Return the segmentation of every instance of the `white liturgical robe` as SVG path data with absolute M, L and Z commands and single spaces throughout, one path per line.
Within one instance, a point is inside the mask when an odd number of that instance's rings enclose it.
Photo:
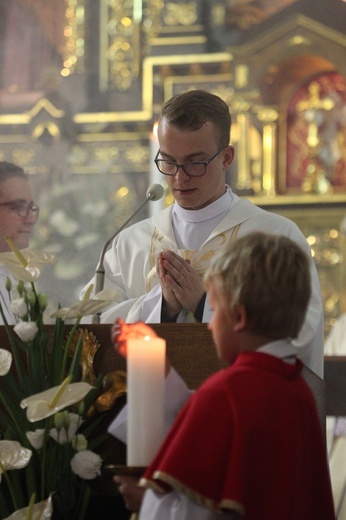
M 114 240 L 111 249 L 105 254 L 105 288 L 113 288 L 117 293 L 117 303 L 101 315 L 102 323 L 113 323 L 118 317 L 128 322 L 135 322 L 139 320 L 149 323 L 159 323 L 161 319 L 162 294 L 156 270 L 156 264 L 159 253 L 164 250 L 174 250 L 184 258 L 190 260 L 192 265 L 202 277 L 204 272 L 212 257 L 229 242 L 250 232 L 259 231 L 287 236 L 300 245 L 310 258 L 312 293 L 306 319 L 298 339 L 294 341 L 298 355 L 303 362 L 319 375 L 323 377 L 323 307 L 318 276 L 307 241 L 297 225 L 285 217 L 266 211 L 256 206 L 246 199 L 239 198 L 228 188 L 225 195 L 206 208 L 194 211 L 188 210 L 179 211 L 176 203 L 150 218 L 139 222 L 123 230 Z M 199 218 L 196 223 L 192 217 L 183 231 L 179 228 L 184 217 L 184 213 Z M 178 317 L 179 322 L 195 321 L 193 316 L 183 310 Z M 211 310 L 206 300 L 202 322 L 210 322 Z M 202 241 L 200 247 L 190 247 L 189 240 L 193 241 L 200 236 Z

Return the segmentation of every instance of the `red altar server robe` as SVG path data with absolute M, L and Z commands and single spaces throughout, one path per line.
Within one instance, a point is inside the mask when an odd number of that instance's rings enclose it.
M 333 501 L 324 439 L 313 396 L 300 374 L 302 363 L 289 364 L 273 356 L 255 351 L 240 354 L 234 364 L 210 377 L 190 399 L 176 420 L 158 453 L 142 479 L 141 484 L 159 491 L 166 492 L 175 489 L 206 508 L 217 510 L 234 510 L 243 515 L 245 520 L 335 520 Z

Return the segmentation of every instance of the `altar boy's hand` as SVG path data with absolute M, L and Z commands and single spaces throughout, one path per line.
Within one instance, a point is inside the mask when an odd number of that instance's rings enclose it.
M 136 477 L 121 475 L 114 477 L 114 480 L 118 485 L 119 492 L 122 494 L 125 504 L 126 508 L 131 511 L 136 512 L 140 510 L 141 505 L 145 491 L 145 488 L 139 486 L 138 483 L 139 481 Z
M 126 358 L 127 352 L 127 341 L 131 339 L 135 339 L 154 338 L 158 337 L 155 331 L 151 327 L 140 321 L 133 323 L 126 323 L 121 319 L 119 317 L 113 325 L 111 334 L 113 343 L 117 352 L 119 352 L 122 356 Z

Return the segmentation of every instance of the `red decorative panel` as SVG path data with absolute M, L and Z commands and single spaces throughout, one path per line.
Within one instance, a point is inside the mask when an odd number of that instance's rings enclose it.
M 300 88 L 292 98 L 288 108 L 287 117 L 287 169 L 286 184 L 287 190 L 294 190 L 300 188 L 308 172 L 314 165 L 327 180 L 335 191 L 346 191 L 346 78 L 335 72 L 320 75 L 314 78 Z

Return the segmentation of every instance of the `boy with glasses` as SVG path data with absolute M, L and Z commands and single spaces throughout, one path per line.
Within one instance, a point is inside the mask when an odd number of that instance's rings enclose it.
M 298 227 L 286 218 L 259 208 L 243 198 L 239 198 L 225 182 L 227 170 L 233 161 L 234 149 L 230 142 L 231 117 L 228 105 L 219 97 L 203 90 L 193 90 L 176 95 L 164 104 L 158 126 L 158 139 L 160 147 L 155 162 L 175 199 L 174 204 L 150 218 L 137 223 L 122 231 L 114 240 L 111 249 L 105 254 L 105 286 L 115 289 L 118 295 L 117 303 L 101 315 L 101 322 L 111 323 L 120 318 L 129 323 L 139 321 L 150 323 L 169 322 L 209 322 L 212 314 L 202 282 L 203 274 L 216 253 L 236 238 L 257 230 L 289 236 L 309 255 L 312 293 L 305 323 L 299 336 L 295 342 L 301 359 L 319 375 L 323 375 L 323 308 L 317 271 L 311 258 L 309 245 Z
M 0 253 L 9 251 L 10 249 L 4 237 L 9 237 L 20 250 L 29 247 L 29 241 L 33 226 L 36 224 L 39 213 L 39 207 L 33 203 L 31 190 L 28 177 L 22 168 L 11 163 L 2 161 L 0 164 Z M 0 265 L 0 299 L 2 307 L 9 324 L 15 324 L 15 318 L 10 309 L 10 304 L 8 292 L 5 285 L 8 274 L 5 268 Z M 0 324 L 4 323 L 0 314 Z

